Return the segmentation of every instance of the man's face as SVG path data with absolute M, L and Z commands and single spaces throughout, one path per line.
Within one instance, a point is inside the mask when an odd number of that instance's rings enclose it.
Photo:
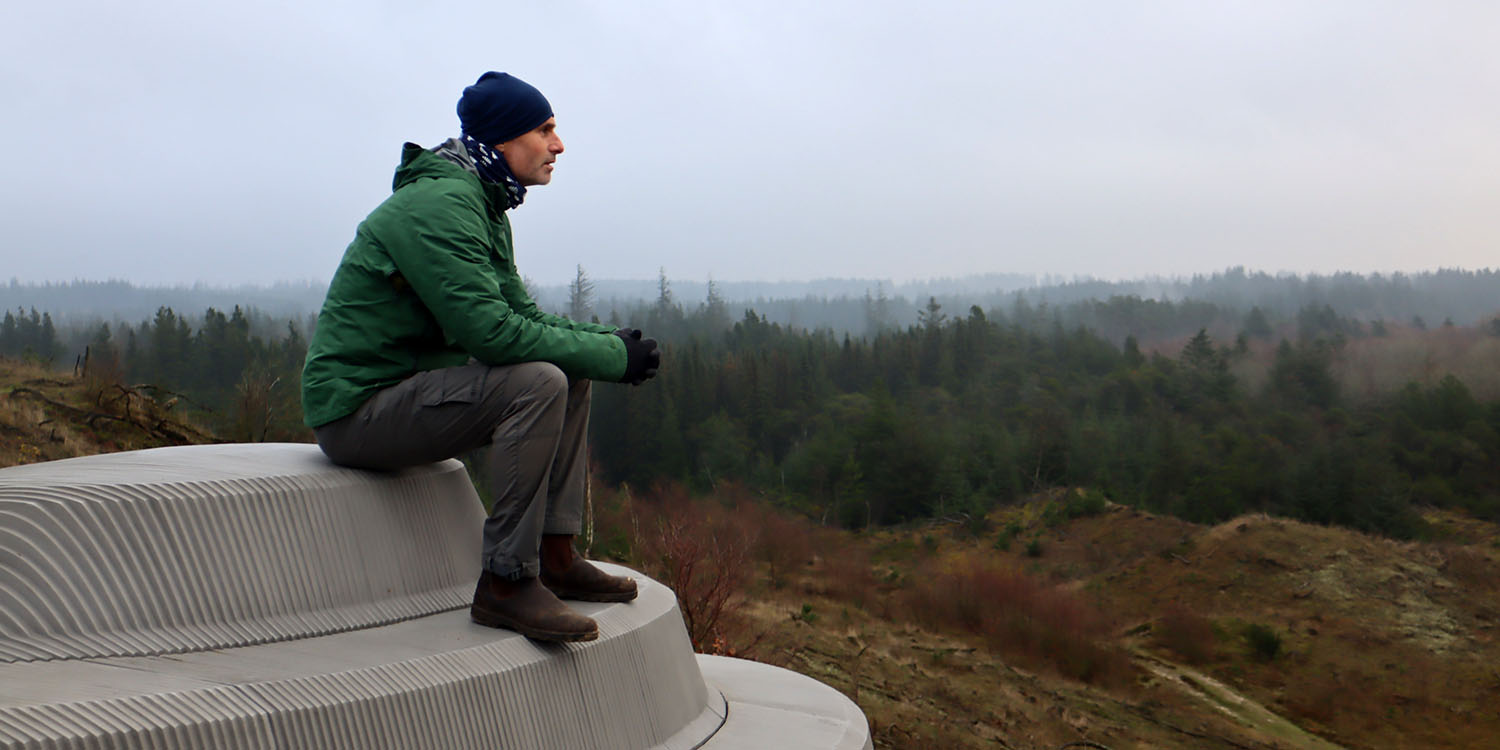
M 549 183 L 552 175 L 554 160 L 565 149 L 556 132 L 555 118 L 550 118 L 533 130 L 497 146 L 507 163 L 512 173 L 523 186 L 542 185 Z

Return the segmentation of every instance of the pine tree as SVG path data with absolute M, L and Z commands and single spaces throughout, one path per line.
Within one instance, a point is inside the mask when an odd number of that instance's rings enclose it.
M 1245 318 L 1243 330 L 1248 337 L 1259 339 L 1269 339 L 1274 332 L 1263 310 L 1257 306 L 1253 306 Z
M 1128 335 L 1125 339 L 1122 352 L 1124 360 L 1127 366 L 1132 367 L 1139 367 L 1146 361 L 1140 350 L 1138 341 L 1134 335 Z
M 41 361 L 45 364 L 51 364 L 61 349 L 61 346 L 57 338 L 55 327 L 49 313 L 43 313 L 36 343 L 36 353 Z
M 684 320 L 684 313 L 680 305 L 676 304 L 664 267 L 659 269 L 658 296 L 649 313 L 648 322 L 649 333 L 659 340 L 675 338 L 682 331 Z
M 658 297 L 656 301 L 656 308 L 662 314 L 673 305 L 673 296 L 668 278 L 665 272 L 664 266 L 659 268 L 658 291 Z
M 865 336 L 877 336 L 891 325 L 890 316 L 890 301 L 881 282 L 877 282 L 876 290 L 873 297 L 867 289 L 864 300 Z
M 947 317 L 946 314 L 941 313 L 942 305 L 936 302 L 935 297 L 930 296 L 929 301 L 923 310 L 918 312 L 918 317 L 919 325 L 924 328 L 930 330 L 934 330 L 942 326 Z
M 21 352 L 19 329 L 16 317 L 7 311 L 2 322 L 0 322 L 0 356 L 18 356 Z
M 704 326 L 711 335 L 717 335 L 729 327 L 729 315 L 726 301 L 720 292 L 716 283 L 710 275 L 707 284 L 707 293 L 704 306 Z
M 580 263 L 576 268 L 575 278 L 569 285 L 569 297 L 568 318 L 577 321 L 588 321 L 593 317 L 594 299 L 594 285 Z

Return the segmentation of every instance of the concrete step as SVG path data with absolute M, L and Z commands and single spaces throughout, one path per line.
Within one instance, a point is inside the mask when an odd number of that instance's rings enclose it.
M 600 639 L 582 644 L 546 644 L 470 622 L 466 609 L 479 566 L 480 506 L 461 464 L 451 461 L 405 472 L 373 473 L 334 468 L 312 445 L 241 445 L 159 449 L 0 469 L 0 748 L 642 748 L 731 750 L 870 747 L 868 726 L 856 706 L 824 684 L 776 667 L 693 654 L 673 591 L 619 565 L 605 568 L 638 578 L 640 598 L 624 604 L 573 603 L 600 623 Z

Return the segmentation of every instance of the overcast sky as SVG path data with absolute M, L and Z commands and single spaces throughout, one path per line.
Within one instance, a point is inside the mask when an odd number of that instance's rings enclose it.
M 0 196 L 0 280 L 121 279 L 146 284 L 328 280 L 358 221 L 387 195 L 402 141 L 433 145 L 459 130 L 454 108 L 459 92 L 485 70 L 508 70 L 550 97 L 566 147 L 550 185 L 534 189 L 513 216 L 521 271 L 542 284 L 564 283 L 581 263 L 594 278 L 647 278 L 781 280 L 855 276 L 907 280 L 997 271 L 1127 278 L 1212 271 L 1236 265 L 1267 271 L 1378 271 L 1496 267 L 1500 242 L 1500 3 L 1349 0 L 1122 2 L 667 1 L 404 3 L 344 0 L 220 3 L 179 0 L 135 2 L 6 2 L 0 12 L 0 138 L 8 147 Z

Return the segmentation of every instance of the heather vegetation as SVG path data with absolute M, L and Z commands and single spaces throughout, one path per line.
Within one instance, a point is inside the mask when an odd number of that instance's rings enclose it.
M 1443 542 L 1400 542 L 1341 529 L 1248 515 L 1211 527 L 1098 501 L 1098 494 L 1074 490 L 1044 491 L 988 513 L 984 532 L 956 518 L 845 532 L 769 506 L 744 486 L 722 481 L 710 495 L 695 495 L 678 483 L 609 487 L 595 481 L 589 555 L 625 562 L 676 589 L 695 647 L 704 652 L 748 657 L 793 668 L 830 683 L 858 702 L 872 722 L 877 748 L 1053 747 L 1082 739 L 1111 747 L 1476 747 L 1493 737 L 1497 717 L 1480 709 L 1500 697 L 1494 674 L 1499 526 L 1429 508 L 1426 520 L 1442 530 Z M 1024 542 L 1002 550 L 991 544 L 999 533 Z

